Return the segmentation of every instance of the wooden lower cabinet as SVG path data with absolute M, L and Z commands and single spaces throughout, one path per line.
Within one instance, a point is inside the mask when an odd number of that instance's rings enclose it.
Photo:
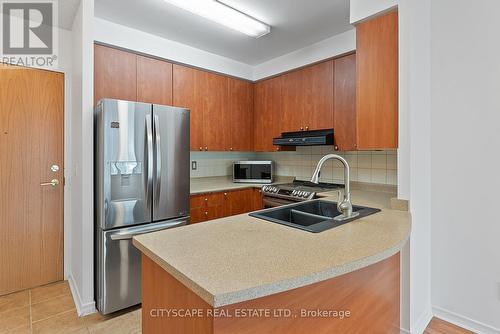
M 210 305 L 144 254 L 142 256 L 142 330 L 143 334 L 170 333 L 199 334 L 254 334 L 349 333 L 400 334 L 400 253 L 369 266 L 334 278 L 287 291 L 217 308 Z M 200 316 L 181 317 L 157 316 L 159 310 L 199 310 Z M 253 311 L 270 310 L 270 316 L 257 316 Z M 290 317 L 279 311 L 290 311 Z M 243 314 L 240 310 L 249 310 Z
M 191 224 L 198 223 L 220 218 L 241 214 L 261 209 L 262 207 L 262 195 L 260 189 L 248 188 L 250 189 L 244 189 L 196 195 L 192 195 L 190 201 L 190 208 Z

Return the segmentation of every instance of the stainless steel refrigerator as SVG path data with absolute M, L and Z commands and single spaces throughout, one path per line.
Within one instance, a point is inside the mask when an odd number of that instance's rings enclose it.
M 136 235 L 185 225 L 189 218 L 189 127 L 190 119 L 189 110 L 172 107 L 107 99 L 103 99 L 97 104 L 95 116 L 95 293 L 97 308 L 103 315 L 141 303 L 141 254 L 132 244 L 132 237 Z

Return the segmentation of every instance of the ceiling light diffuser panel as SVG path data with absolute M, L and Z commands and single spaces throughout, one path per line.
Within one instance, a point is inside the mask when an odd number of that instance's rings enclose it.
M 258 38 L 267 34 L 270 33 L 271 27 L 268 25 L 257 20 L 250 16 L 220 2 L 215 0 L 163 0 L 166 2 L 188 11 L 194 14 L 198 15 L 234 30 L 238 31 L 252 37 Z

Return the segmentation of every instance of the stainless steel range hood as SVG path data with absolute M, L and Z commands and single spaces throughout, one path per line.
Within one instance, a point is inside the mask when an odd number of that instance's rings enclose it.
M 292 132 L 288 132 L 282 133 L 281 137 L 273 139 L 273 145 L 282 146 L 311 146 L 330 145 L 334 144 L 334 129 L 325 129 L 323 130 L 304 131 Z

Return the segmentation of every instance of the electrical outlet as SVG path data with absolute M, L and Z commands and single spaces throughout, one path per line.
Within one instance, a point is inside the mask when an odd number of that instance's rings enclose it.
M 191 164 L 191 169 L 193 170 L 197 170 L 197 161 L 192 161 Z

